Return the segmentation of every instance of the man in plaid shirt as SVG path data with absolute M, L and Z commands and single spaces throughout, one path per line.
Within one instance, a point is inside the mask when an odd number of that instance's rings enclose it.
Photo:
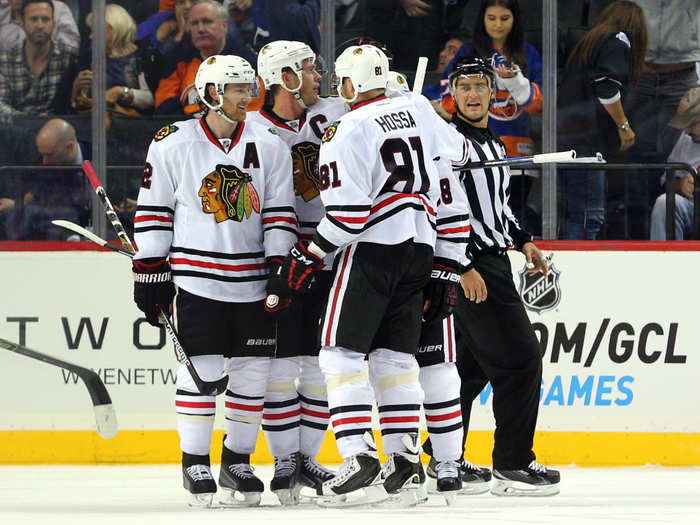
M 60 43 L 53 43 L 50 38 L 55 25 L 53 4 L 52 0 L 24 0 L 22 4 L 22 14 L 26 36 L 24 44 L 5 52 L 0 52 L 0 117 L 11 115 L 44 115 L 68 112 L 70 100 L 70 87 L 77 68 L 77 50 Z

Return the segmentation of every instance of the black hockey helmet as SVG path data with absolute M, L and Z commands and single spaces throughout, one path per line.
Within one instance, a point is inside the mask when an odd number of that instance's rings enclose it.
M 356 37 L 349 39 L 335 47 L 335 54 L 336 58 L 346 49 L 352 46 L 371 45 L 380 49 L 387 57 L 389 61 L 389 68 L 391 69 L 393 61 L 393 54 L 385 44 L 370 37 L 362 36 L 360 37 Z
M 490 63 L 478 56 L 471 55 L 458 58 L 453 68 L 448 75 L 448 81 L 450 92 L 453 93 L 453 85 L 459 77 L 474 76 L 486 77 L 489 82 L 489 86 L 494 90 L 495 82 L 495 78 L 493 69 Z

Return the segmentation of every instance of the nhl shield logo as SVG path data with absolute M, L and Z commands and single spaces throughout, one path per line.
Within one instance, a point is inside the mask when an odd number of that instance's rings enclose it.
M 519 293 L 527 309 L 540 313 L 556 308 L 561 299 L 561 291 L 559 281 L 560 272 L 555 268 L 554 264 L 549 263 L 549 274 L 545 277 L 543 273 L 539 272 L 533 275 L 528 275 L 526 265 L 519 272 L 520 284 L 519 289 Z

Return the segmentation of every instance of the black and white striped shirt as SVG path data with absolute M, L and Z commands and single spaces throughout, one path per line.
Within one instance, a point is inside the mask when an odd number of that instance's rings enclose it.
M 469 262 L 466 269 L 471 268 L 473 259 L 483 252 L 494 252 L 513 247 L 520 248 L 525 243 L 532 240 L 531 235 L 522 229 L 515 218 L 509 205 L 510 187 L 510 172 L 507 166 L 490 168 L 461 169 L 459 179 L 467 194 L 470 231 L 466 252 Z M 476 128 L 455 115 L 451 123 L 466 137 L 469 147 L 469 163 L 505 158 L 505 147 L 500 138 L 487 128 Z

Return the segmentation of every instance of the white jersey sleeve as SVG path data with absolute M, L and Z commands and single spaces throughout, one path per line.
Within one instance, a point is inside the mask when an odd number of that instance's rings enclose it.
M 438 162 L 440 178 L 440 198 L 437 211 L 437 234 L 434 255 L 436 261 L 452 267 L 467 267 L 472 262 L 467 258 L 466 249 L 468 245 L 470 228 L 469 221 L 469 207 L 466 194 L 459 179 L 458 172 L 453 171 L 448 160 L 443 159 Z
M 369 148 L 364 145 L 360 127 L 349 129 L 345 126 L 340 126 L 331 133 L 338 133 L 336 140 L 324 142 L 321 147 L 319 157 L 319 183 L 325 214 L 318 226 L 314 241 L 322 250 L 328 253 L 353 242 L 364 229 L 370 214 L 373 200 L 372 172 L 366 165 L 367 161 L 362 159 L 363 153 L 369 154 Z
M 272 149 L 271 169 L 266 173 L 265 182 L 265 196 L 262 211 L 262 219 L 264 231 L 264 244 L 266 257 L 286 255 L 298 238 L 298 222 L 295 210 L 295 199 L 292 174 L 292 159 L 290 149 L 280 138 L 277 148 Z
M 176 200 L 177 178 L 163 144 L 154 140 L 150 144 L 146 160 L 141 187 L 138 195 L 137 208 L 134 221 L 134 237 L 138 250 L 135 259 L 142 259 L 152 257 L 167 257 L 172 243 L 173 235 L 173 220 Z

